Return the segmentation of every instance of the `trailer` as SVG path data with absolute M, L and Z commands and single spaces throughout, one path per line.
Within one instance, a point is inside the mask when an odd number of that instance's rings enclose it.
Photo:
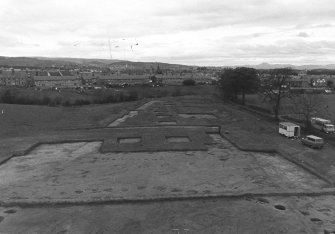
M 287 137 L 300 137 L 300 126 L 289 122 L 283 122 L 279 123 L 279 134 L 283 135 Z
M 335 128 L 333 124 L 332 124 L 330 120 L 314 117 L 315 118 L 311 118 L 311 125 L 315 128 L 326 133 L 333 133 L 335 132 Z

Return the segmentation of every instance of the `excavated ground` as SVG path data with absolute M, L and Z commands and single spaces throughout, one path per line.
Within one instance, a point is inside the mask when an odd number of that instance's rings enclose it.
M 288 159 L 293 151 L 303 155 L 299 143 L 268 135 L 258 138 L 263 134 L 271 132 L 274 128 L 262 123 L 255 117 L 238 115 L 233 111 L 227 111 L 227 106 L 215 103 L 211 98 L 187 97 L 150 101 L 107 124 L 105 129 L 87 129 L 64 132 L 60 135 L 47 134 L 38 139 L 20 139 L 29 149 L 18 155 L 0 165 L 0 204 L 0 233 L 178 233 L 252 233 L 330 233 L 335 230 L 335 190 L 331 182 L 324 177 L 322 173 Z M 256 137 L 254 132 L 242 128 L 242 123 L 256 119 L 251 125 L 259 126 L 265 130 Z M 325 152 L 335 152 L 331 146 L 327 145 Z M 234 133 L 240 123 L 239 135 Z M 255 144 L 257 149 L 265 152 L 255 152 Z M 252 151 L 240 150 L 249 147 Z M 243 142 L 249 137 L 248 144 Z M 277 150 L 283 148 L 289 142 L 283 151 Z
M 25 156 L 14 158 L 0 167 L 0 176 L 5 179 L 0 181 L 1 199 L 5 203 L 18 202 L 68 202 L 135 199 L 147 199 L 177 197 L 211 195 L 260 192 L 264 193 L 269 192 L 280 193 L 286 190 L 297 190 L 303 192 L 319 191 L 328 186 L 325 182 L 292 163 L 275 154 L 244 152 L 237 149 L 227 141 L 216 135 L 216 142 L 206 151 L 170 151 L 149 153 L 145 152 L 135 153 L 98 153 L 102 142 L 88 142 L 47 145 L 41 145 Z

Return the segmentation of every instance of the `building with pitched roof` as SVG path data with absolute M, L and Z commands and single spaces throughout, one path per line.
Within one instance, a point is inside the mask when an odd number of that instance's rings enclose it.
M 80 77 L 76 75 L 72 75 L 71 73 L 58 71 L 48 71 L 50 72 L 45 72 L 39 73 L 34 76 L 34 83 L 36 87 L 45 88 L 50 88 L 54 87 L 63 88 L 74 88 L 82 85 L 82 81 Z

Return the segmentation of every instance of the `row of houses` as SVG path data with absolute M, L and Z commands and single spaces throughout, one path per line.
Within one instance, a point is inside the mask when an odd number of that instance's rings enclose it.
M 13 70 L 0 70 L 0 86 L 30 86 L 33 82 L 32 78 L 32 74 L 30 72 L 22 70 L 17 70 L 11 69 Z
M 319 89 L 326 88 L 328 85 L 328 81 L 333 81 L 331 82 L 335 83 L 335 76 L 330 75 L 324 76 L 326 75 L 309 75 L 306 74 L 302 75 L 293 75 L 289 77 L 286 81 L 285 87 L 286 86 L 292 89 L 309 88 L 321 88 Z M 262 81 L 266 82 L 267 81 L 271 78 L 271 74 L 264 74 L 260 76 L 261 80 Z
M 329 80 L 334 81 L 335 81 L 335 77 L 330 76 L 314 75 L 303 75 L 301 76 L 292 76 L 289 81 L 291 87 L 326 87 Z
M 74 87 L 81 86 L 82 83 L 80 77 L 68 71 L 44 71 L 42 72 L 38 72 L 34 75 L 33 80 L 34 78 L 34 86 L 43 88 L 58 87 L 67 87 L 71 88 Z
M 60 88 L 72 88 L 82 86 L 99 86 L 110 85 L 110 86 L 126 84 L 131 85 L 141 85 L 150 84 L 150 77 L 153 76 L 149 74 L 145 75 L 133 75 L 117 73 L 113 74 L 104 74 L 100 72 L 87 72 L 53 71 L 40 71 L 16 70 L 10 69 L 12 70 L 2 70 L 0 73 L 0 86 L 21 86 L 25 87 L 32 86 L 43 88 L 59 87 Z M 211 83 L 214 78 L 209 74 L 200 74 L 187 73 L 178 75 L 166 74 L 159 74 L 154 76 L 164 85 L 182 85 L 183 81 L 187 79 L 192 79 L 196 81 L 196 83 Z

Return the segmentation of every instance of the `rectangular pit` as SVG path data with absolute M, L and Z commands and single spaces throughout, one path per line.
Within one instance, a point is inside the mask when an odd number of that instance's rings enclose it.
M 174 121 L 160 121 L 159 124 L 162 125 L 175 125 L 178 124 Z
M 215 115 L 210 113 L 187 113 L 183 114 L 179 114 L 177 115 L 183 118 L 190 118 L 205 119 L 217 119 Z
M 168 142 L 173 143 L 180 143 L 189 142 L 191 141 L 189 137 L 187 136 L 167 136 L 166 139 Z
M 117 141 L 119 144 L 128 144 L 137 143 L 141 142 L 141 137 L 122 137 L 124 138 L 118 138 Z
M 158 119 L 167 118 L 171 117 L 173 115 L 156 115 L 156 116 Z

